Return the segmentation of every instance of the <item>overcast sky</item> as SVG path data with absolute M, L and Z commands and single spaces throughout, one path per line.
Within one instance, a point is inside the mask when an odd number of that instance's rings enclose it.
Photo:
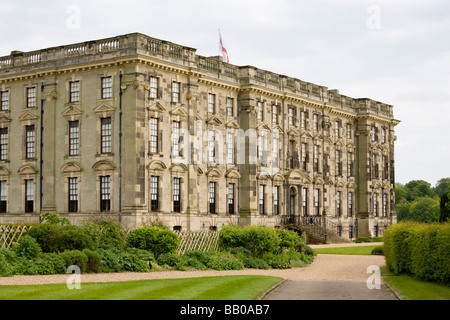
M 403 184 L 411 180 L 426 180 L 434 186 L 440 178 L 450 177 L 450 0 L 309 0 L 164 0 L 92 1 L 82 0 L 62 1 L 0 0 L 0 56 L 9 55 L 12 50 L 28 51 L 136 32 L 195 48 L 200 56 L 218 55 L 218 28 L 220 30 L 232 64 L 253 66 L 335 89 L 339 89 L 342 94 L 356 98 L 368 98 L 394 105 L 395 118 L 402 121 L 396 131 L 398 138 L 396 145 L 396 179 Z

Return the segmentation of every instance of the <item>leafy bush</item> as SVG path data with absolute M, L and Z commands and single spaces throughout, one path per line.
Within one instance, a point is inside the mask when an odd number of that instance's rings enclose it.
M 218 253 L 211 256 L 211 259 L 208 264 L 207 267 L 214 270 L 240 270 L 244 269 L 244 265 L 242 261 L 228 253 Z
M 199 270 L 206 270 L 207 268 L 205 265 L 198 260 L 194 258 L 190 258 L 184 257 L 183 258 L 184 263 L 183 264 L 185 267 L 192 268 Z
M 183 263 L 183 259 L 177 255 L 173 253 L 163 253 L 158 257 L 156 263 L 157 261 L 158 265 L 171 267 L 174 268 L 175 268 L 182 265 Z
M 178 247 L 180 240 L 177 235 L 173 232 L 169 230 L 158 227 L 144 227 L 142 228 L 136 229 L 131 232 L 128 238 L 128 243 L 130 247 L 147 250 L 153 253 L 157 259 L 161 254 L 170 253 L 174 253 Z
M 120 263 L 124 271 L 133 272 L 149 272 L 150 270 L 149 266 L 149 262 L 144 260 L 139 256 L 135 254 L 126 253 L 122 253 L 121 255 L 120 253 Z
M 396 274 L 410 274 L 420 280 L 440 283 L 450 285 L 450 246 L 450 223 L 440 224 L 428 224 L 409 222 L 405 222 L 389 227 L 384 236 L 384 250 L 387 266 Z
M 300 247 L 303 245 L 303 241 L 301 239 L 300 235 L 294 231 L 290 230 L 276 229 L 275 230 L 277 234 L 280 239 L 280 245 L 281 249 L 284 248 L 295 248 Z
M 197 250 L 193 251 L 189 251 L 185 253 L 183 257 L 187 259 L 194 259 L 198 261 L 205 266 L 207 266 L 211 259 L 211 257 L 213 253 L 209 252 L 210 253 Z
M 62 257 L 57 254 L 53 253 L 43 253 L 34 259 L 34 264 L 36 268 L 36 274 L 41 275 L 66 274 L 66 261 Z
M 57 225 L 63 226 L 67 226 L 71 225 L 70 221 L 69 220 L 65 218 L 61 218 L 58 214 L 54 213 L 45 213 L 41 215 L 42 219 L 42 223 L 44 224 Z
M 28 235 L 36 239 L 43 252 L 48 253 L 59 253 L 68 250 L 82 250 L 86 248 L 93 250 L 95 247 L 92 238 L 80 228 L 75 226 L 70 225 L 48 224 L 41 224 L 30 229 L 27 235 Z
M 66 251 L 62 253 L 58 254 L 65 260 L 65 264 L 66 268 L 71 266 L 74 265 L 79 267 L 82 273 L 86 272 L 89 259 L 87 255 L 83 252 L 78 250 L 75 250 L 71 251 Z
M 81 251 L 85 249 L 89 249 L 94 250 L 95 248 L 94 242 L 92 238 L 86 233 L 85 233 L 83 229 L 75 226 L 67 226 L 62 228 L 61 237 L 61 250 L 64 251 L 69 250 L 69 251 L 73 250 L 77 250 Z
M 271 268 L 276 269 L 287 269 L 291 268 L 289 256 L 286 254 L 278 254 L 270 253 L 271 252 L 264 254 L 262 258 Z
M 383 250 L 383 246 L 378 246 L 376 247 L 371 251 L 371 255 L 384 255 Z
M 277 232 L 275 229 L 256 226 L 251 226 L 243 228 L 231 226 L 227 226 L 222 229 L 219 238 L 219 245 L 222 250 L 226 250 L 235 247 L 242 247 L 250 251 L 254 256 L 260 256 L 265 252 L 274 252 L 278 250 L 281 242 Z
M 9 277 L 14 275 L 13 269 L 8 262 L 6 257 L 0 253 L 0 277 Z
M 102 256 L 97 252 L 89 249 L 84 249 L 82 252 L 86 255 L 88 259 L 86 267 L 86 271 L 89 272 L 95 273 L 99 272 L 101 265 L 102 260 Z
M 26 236 L 21 237 L 19 241 L 12 247 L 12 249 L 17 255 L 17 256 L 32 260 L 42 253 L 42 250 L 36 240 L 32 237 L 28 235 L 24 235 Z
M 236 247 L 244 247 L 245 245 L 244 233 L 244 229 L 239 227 L 233 226 L 225 226 L 221 229 L 218 244 L 220 249 L 225 250 Z
M 111 272 L 119 272 L 123 271 L 119 254 L 114 250 L 108 249 L 104 249 L 100 248 L 95 251 L 101 256 L 101 265 L 99 271 L 108 273 Z
M 266 269 L 264 270 L 270 269 L 270 267 L 264 259 L 251 257 L 244 257 L 242 260 L 245 268 L 260 269 Z
M 82 228 L 86 234 L 90 236 L 93 240 L 96 247 L 99 248 L 109 249 L 110 248 L 115 248 L 121 251 L 125 249 L 126 245 L 126 233 L 124 229 L 118 224 L 112 221 L 104 219 L 99 219 L 90 221 L 83 224 Z

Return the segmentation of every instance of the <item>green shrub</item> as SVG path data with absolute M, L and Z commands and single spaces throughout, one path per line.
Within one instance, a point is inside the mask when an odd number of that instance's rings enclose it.
M 228 253 L 218 253 L 211 256 L 211 259 L 208 264 L 207 267 L 214 270 L 240 270 L 244 269 L 244 265 L 242 261 Z
M 183 259 L 177 255 L 173 253 L 163 253 L 158 257 L 156 261 L 158 265 L 162 266 L 166 266 L 170 267 L 175 268 L 182 265 L 183 263 Z
M 222 250 L 226 250 L 230 248 L 241 247 L 245 247 L 244 228 L 233 226 L 225 226 L 221 229 L 218 244 L 220 249 Z
M 226 250 L 236 257 L 241 259 L 242 260 L 245 258 L 252 258 L 252 254 L 249 250 L 242 247 L 238 247 L 234 248 L 228 248 L 230 249 Z
M 149 264 L 148 260 L 144 261 L 141 257 L 135 254 L 126 253 L 122 253 L 121 255 L 120 253 L 120 263 L 124 271 L 133 272 L 148 272 L 150 271 Z
M 294 231 L 269 228 L 267 227 L 251 226 L 243 228 L 231 226 L 227 226 L 222 229 L 219 238 L 219 248 L 226 250 L 234 254 L 240 258 L 249 257 L 249 253 L 254 257 L 261 257 L 266 253 L 280 254 L 285 249 L 291 249 L 308 254 L 314 255 L 313 250 L 305 245 L 300 236 Z M 233 248 L 242 248 L 237 251 Z M 248 250 L 245 253 L 241 250 Z
M 71 251 L 76 250 L 81 251 L 85 249 L 89 249 L 94 250 L 95 248 L 93 239 L 86 233 L 84 231 L 82 228 L 74 226 L 67 226 L 62 228 L 61 239 L 61 250 L 65 251 L 67 250 Z
M 0 254 L 0 277 L 9 277 L 14 275 L 13 269 L 9 263 L 4 255 Z
M 288 255 L 284 253 L 280 254 L 276 254 L 269 252 L 270 253 L 265 253 L 262 258 L 271 268 L 276 269 L 287 269 L 291 268 L 289 256 Z
M 90 236 L 93 239 L 95 247 L 105 249 L 114 248 L 121 251 L 125 250 L 126 244 L 126 233 L 124 229 L 118 224 L 112 221 L 104 219 L 99 219 L 90 221 L 83 224 L 82 228 L 86 234 Z
M 440 224 L 428 224 L 409 222 L 405 222 L 389 227 L 384 236 L 384 252 L 387 265 L 394 274 L 400 274 L 404 273 L 409 274 L 420 280 L 440 283 L 450 285 L 450 246 L 450 223 Z
M 40 275 L 66 274 L 66 261 L 62 257 L 57 254 L 53 253 L 43 253 L 34 259 L 34 264 L 36 268 L 36 274 Z
M 41 220 L 43 224 L 49 224 L 54 225 L 67 226 L 71 225 L 70 221 L 66 218 L 61 218 L 58 214 L 54 213 L 45 213 L 41 215 Z
M 101 264 L 99 270 L 101 272 L 107 272 L 105 273 L 114 272 L 119 272 L 123 271 L 123 269 L 121 263 L 121 259 L 119 255 L 115 250 L 109 249 L 104 249 L 100 248 L 95 251 L 101 256 Z
M 183 257 L 183 264 L 185 267 L 192 268 L 199 270 L 206 270 L 207 268 L 205 265 L 198 260 L 194 258 L 191 258 Z
M 95 247 L 92 238 L 79 227 L 70 225 L 48 224 L 41 224 L 30 229 L 27 235 L 34 237 L 42 249 L 43 252 L 48 253 L 59 253 L 68 250 L 82 250 L 86 248 L 93 250 Z
M 185 253 L 183 257 L 189 259 L 194 259 L 198 261 L 205 266 L 207 266 L 211 259 L 212 253 L 210 252 L 205 252 L 197 250 L 193 251 L 189 251 Z
M 294 231 L 290 230 L 279 229 L 275 229 L 275 230 L 277 234 L 280 239 L 280 245 L 281 249 L 284 248 L 299 248 L 303 246 L 304 244 L 299 234 Z
M 411 252 L 413 235 L 412 228 L 415 223 L 409 222 L 404 223 L 400 223 L 389 227 L 384 234 L 384 254 L 388 268 L 395 274 L 410 274 L 411 270 L 410 266 L 411 260 Z
M 244 257 L 242 260 L 245 268 L 260 269 L 266 269 L 264 270 L 270 269 L 270 267 L 266 262 L 264 259 L 251 257 Z
M 65 264 L 66 268 L 67 268 L 73 265 L 79 267 L 82 273 L 86 272 L 88 263 L 89 260 L 87 256 L 84 252 L 77 250 L 74 250 L 70 251 L 63 251 L 65 252 L 58 254 L 65 260 L 66 266 Z
M 32 260 L 42 253 L 42 250 L 37 241 L 32 237 L 28 235 L 24 235 L 26 236 L 21 237 L 19 241 L 12 248 L 12 249 L 17 255 L 17 256 Z
M 383 250 L 383 246 L 378 246 L 376 247 L 371 251 L 371 255 L 384 255 Z
M 27 234 L 28 235 L 36 239 L 40 246 L 43 252 L 48 253 L 55 253 L 62 252 L 61 247 L 61 240 L 62 226 L 54 224 L 42 224 L 31 228 Z
M 244 229 L 245 248 L 251 251 L 254 256 L 260 257 L 266 252 L 277 252 L 279 248 L 281 241 L 275 229 L 255 226 L 251 226 Z
M 158 227 L 144 227 L 142 228 L 136 229 L 131 232 L 128 238 L 128 243 L 130 247 L 147 250 L 153 253 L 157 259 L 161 254 L 170 253 L 174 253 L 178 247 L 180 240 L 177 235 L 173 232 L 169 230 Z
M 100 269 L 102 260 L 102 256 L 97 252 L 89 249 L 85 249 L 82 251 L 88 258 L 88 263 L 87 261 L 86 271 L 89 272 L 94 273 L 98 273 Z

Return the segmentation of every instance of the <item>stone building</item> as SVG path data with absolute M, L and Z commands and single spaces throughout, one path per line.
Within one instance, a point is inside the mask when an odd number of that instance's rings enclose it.
M 290 221 L 326 222 L 330 230 L 347 237 L 381 235 L 387 226 L 396 222 L 394 207 L 394 128 L 399 122 L 393 118 L 393 106 L 368 99 L 355 99 L 324 87 L 249 66 L 238 66 L 224 63 L 217 57 L 198 56 L 195 49 L 134 33 L 112 38 L 28 52 L 15 51 L 0 60 L 0 223 L 37 222 L 41 213 L 54 212 L 71 219 L 74 223 L 97 216 L 109 216 L 132 228 L 159 220 L 171 228 L 186 230 L 218 229 L 227 224 L 279 226 Z

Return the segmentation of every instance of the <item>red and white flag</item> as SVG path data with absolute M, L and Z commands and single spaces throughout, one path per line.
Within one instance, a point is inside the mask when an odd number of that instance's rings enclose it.
M 220 52 L 223 58 L 223 62 L 228 63 L 229 63 L 229 58 L 228 53 L 226 49 L 223 44 L 222 37 L 219 29 L 220 46 Z

